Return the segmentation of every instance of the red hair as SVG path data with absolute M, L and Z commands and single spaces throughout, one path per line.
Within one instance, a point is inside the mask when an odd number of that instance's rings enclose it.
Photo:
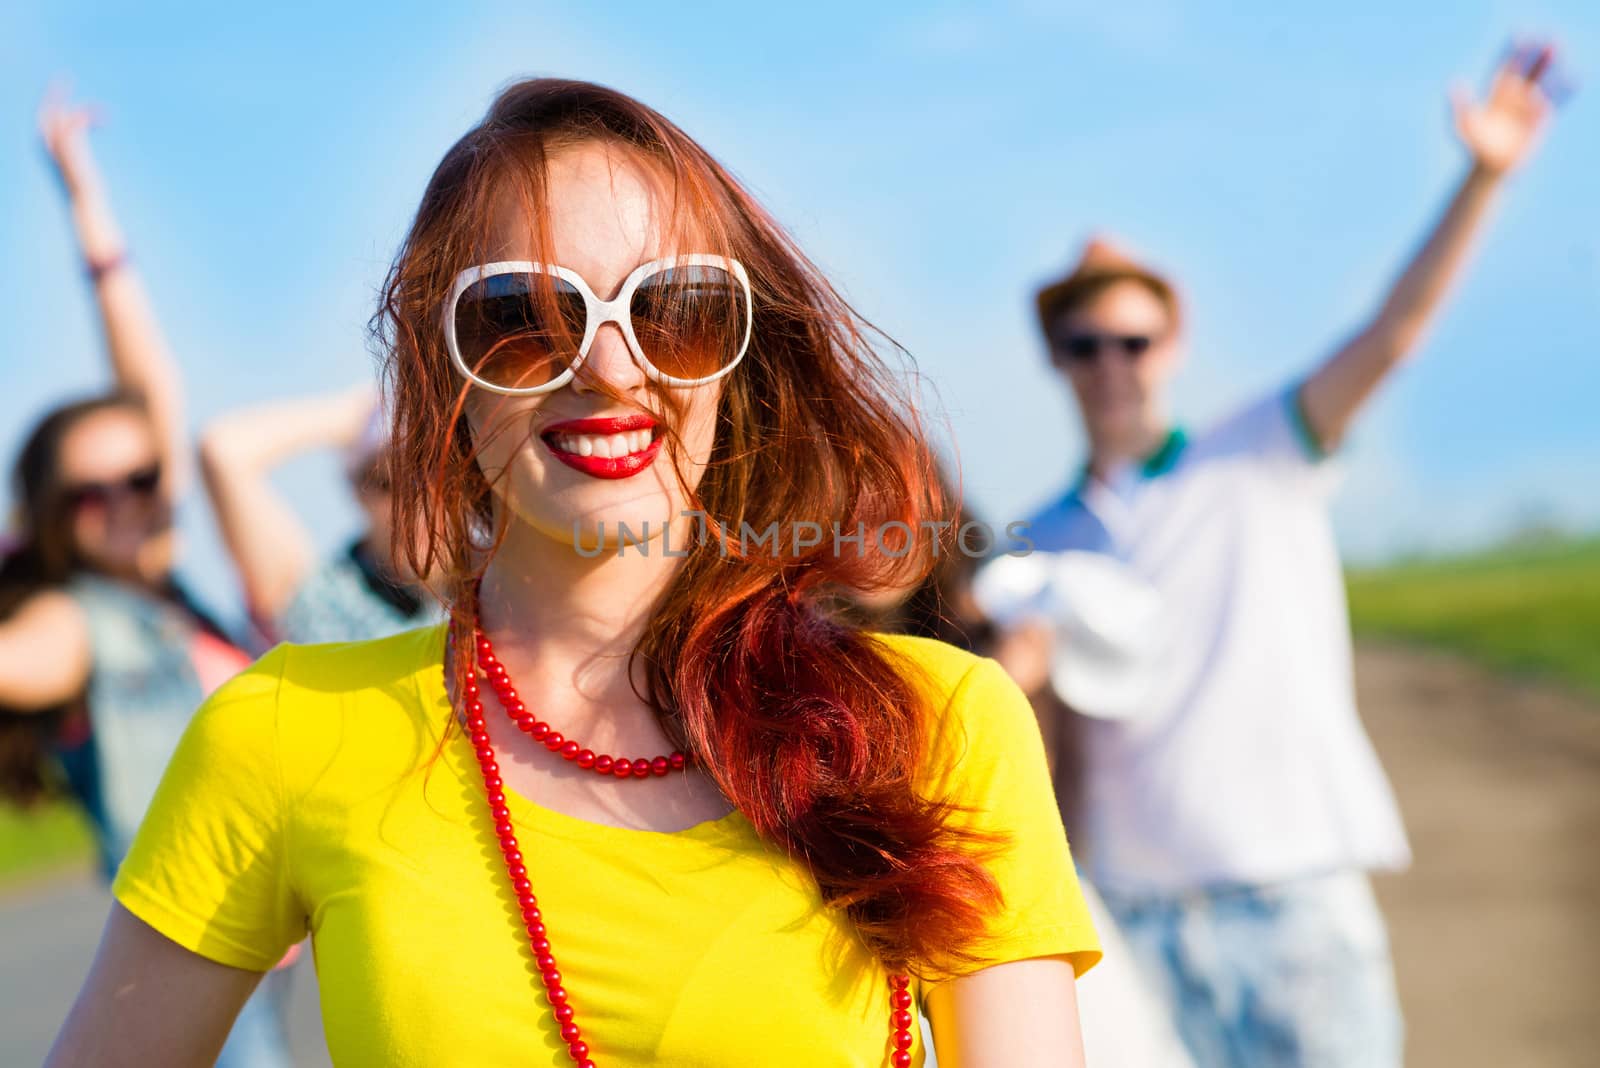
M 687 750 L 762 835 L 808 866 L 826 902 L 845 909 L 868 946 L 891 966 L 946 969 L 968 962 L 1000 893 L 980 854 L 995 841 L 953 825 L 949 806 L 916 790 L 930 742 L 924 689 L 868 635 L 834 620 L 817 607 L 826 588 L 904 586 L 908 568 L 924 574 L 932 558 L 925 522 L 951 517 L 914 404 L 867 340 L 872 330 L 807 260 L 784 231 L 709 153 L 663 116 L 617 91 L 585 82 L 535 78 L 506 88 L 483 119 L 444 155 L 387 279 L 374 330 L 385 349 L 394 402 L 393 460 L 398 470 L 430 471 L 431 478 L 395 481 L 395 529 L 432 532 L 410 555 L 418 575 L 438 569 L 451 578 L 455 648 L 462 648 L 476 614 L 475 584 L 502 529 L 462 411 L 467 389 L 446 356 L 439 315 L 452 280 L 462 269 L 481 262 L 496 196 L 510 188 L 526 197 L 536 247 L 549 232 L 543 168 L 553 149 L 596 141 L 620 148 L 669 181 L 672 225 L 746 265 L 754 295 L 752 348 L 724 384 L 711 463 L 690 501 L 727 533 L 814 521 L 825 531 L 875 531 L 896 520 L 914 532 L 904 556 L 836 551 L 831 537 L 805 552 L 754 554 L 711 542 L 690 553 L 657 604 L 638 648 L 649 702 L 669 736 Z

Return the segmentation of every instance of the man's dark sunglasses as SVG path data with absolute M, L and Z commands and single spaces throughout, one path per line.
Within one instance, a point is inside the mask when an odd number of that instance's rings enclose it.
M 75 510 L 88 506 L 106 506 L 116 499 L 126 496 L 147 499 L 155 495 L 161 485 L 161 468 L 158 463 L 134 471 L 118 480 L 99 482 L 83 482 L 68 486 L 64 491 L 63 495 L 69 507 Z
M 1145 354 L 1153 345 L 1155 339 L 1148 335 L 1126 335 L 1087 333 L 1076 333 L 1052 339 L 1052 357 L 1057 363 L 1067 361 L 1086 363 L 1096 361 L 1104 351 L 1119 350 L 1126 358 L 1135 359 Z

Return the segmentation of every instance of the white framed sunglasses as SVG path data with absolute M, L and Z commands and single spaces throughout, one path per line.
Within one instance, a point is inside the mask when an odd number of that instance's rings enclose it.
M 751 290 L 746 269 L 736 260 L 712 254 L 688 254 L 652 260 L 631 271 L 613 300 L 600 300 L 580 274 L 570 268 L 527 261 L 500 261 L 467 268 L 456 276 L 447 301 L 443 324 L 448 351 L 457 369 L 476 386 L 501 394 L 523 396 L 553 392 L 570 382 L 588 355 L 601 325 L 616 323 L 630 352 L 650 379 L 671 386 L 694 386 L 720 379 L 741 362 L 754 330 Z

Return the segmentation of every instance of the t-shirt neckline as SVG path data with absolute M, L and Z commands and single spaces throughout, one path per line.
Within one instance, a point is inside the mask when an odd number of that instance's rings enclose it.
M 565 839 L 632 845 L 651 842 L 690 841 L 721 842 L 755 833 L 742 812 L 736 808 L 725 815 L 670 832 L 616 826 L 582 819 L 541 804 L 507 786 L 503 787 L 514 822 L 541 833 Z M 431 628 L 426 645 L 430 654 L 414 678 L 428 723 L 434 728 L 434 742 L 455 713 L 444 682 L 443 661 L 449 623 L 444 621 Z M 467 790 L 478 808 L 485 809 L 482 777 L 465 731 L 457 725 L 443 748 L 443 759 Z

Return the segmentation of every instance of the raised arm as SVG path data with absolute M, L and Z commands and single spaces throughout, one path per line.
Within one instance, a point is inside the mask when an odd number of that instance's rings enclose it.
M 1457 275 L 1506 175 L 1531 155 L 1551 108 L 1540 80 L 1549 73 L 1554 51 L 1549 44 L 1517 48 L 1498 70 L 1485 100 L 1478 102 L 1459 89 L 1452 96 L 1457 134 L 1470 155 L 1469 167 L 1440 218 L 1387 295 L 1375 317 L 1309 377 L 1302 388 L 1301 401 L 1309 427 L 1326 449 L 1338 445 L 1355 415 L 1387 375 L 1414 350 L 1439 307 L 1451 281 Z
M 114 378 L 119 387 L 143 398 L 159 436 L 165 493 L 175 498 L 185 486 L 190 473 L 189 451 L 183 442 L 185 434 L 181 378 L 137 271 L 132 266 L 86 134 L 94 118 L 87 108 L 70 106 L 58 92 L 51 92 L 40 109 L 40 127 L 43 141 L 67 196 L 84 268 L 94 289 Z
M 270 482 L 270 471 L 289 457 L 315 448 L 347 446 L 359 436 L 377 400 L 374 388 L 365 385 L 336 394 L 267 404 L 223 415 L 202 432 L 200 451 L 203 478 L 227 546 L 239 574 L 251 613 L 260 621 L 274 621 L 287 606 L 313 565 L 313 548 L 306 528 Z
M 148 1065 L 194 1068 L 213 1065 L 241 1008 L 262 975 L 213 962 L 174 943 L 115 902 L 89 974 L 45 1063 L 45 1068 L 141 1068 Z
M 77 603 L 65 592 L 45 591 L 30 597 L 0 624 L 0 706 L 16 711 L 39 712 L 58 706 L 81 693 L 89 678 L 91 649 L 87 623 Z

